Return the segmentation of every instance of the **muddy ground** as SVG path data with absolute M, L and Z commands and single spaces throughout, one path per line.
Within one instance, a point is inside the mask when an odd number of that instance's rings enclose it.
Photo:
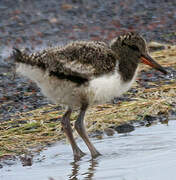
M 175 115 L 176 73 L 176 49 L 174 45 L 176 44 L 176 1 L 156 0 L 145 0 L 141 1 L 135 0 L 108 0 L 110 1 L 102 0 L 63 0 L 59 1 L 55 0 L 48 1 L 44 0 L 33 1 L 15 0 L 1 0 L 0 5 L 0 121 L 1 125 L 0 130 L 0 156 L 15 154 L 19 154 L 27 152 L 29 147 L 43 146 L 56 141 L 64 137 L 60 124 L 60 119 L 63 113 L 61 107 L 53 105 L 45 98 L 42 95 L 34 83 L 24 78 L 17 76 L 13 79 L 12 67 L 14 66 L 12 58 L 9 57 L 14 46 L 20 48 L 27 48 L 33 51 L 52 45 L 63 44 L 71 40 L 83 39 L 88 40 L 102 40 L 108 42 L 114 37 L 129 31 L 137 31 L 142 34 L 148 41 L 157 41 L 164 44 L 154 48 L 156 50 L 161 49 L 151 55 L 169 71 L 167 77 L 158 72 L 141 67 L 137 82 L 130 91 L 120 98 L 115 98 L 112 103 L 95 107 L 89 110 L 87 117 L 87 121 L 88 131 L 101 137 L 101 134 L 106 131 L 107 133 L 124 130 L 128 131 L 134 129 L 134 125 L 130 125 L 118 126 L 130 121 L 135 122 L 140 119 L 141 124 L 148 125 L 155 119 L 166 123 L 170 114 Z M 73 122 L 76 117 L 77 111 L 72 116 Z

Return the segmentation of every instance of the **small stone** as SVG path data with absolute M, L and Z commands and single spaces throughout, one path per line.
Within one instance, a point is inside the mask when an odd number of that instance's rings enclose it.
M 104 129 L 104 130 L 108 137 L 109 136 L 113 136 L 115 132 L 112 128 L 108 128 Z
M 58 22 L 58 19 L 56 18 L 52 18 L 48 20 L 50 21 L 49 22 L 53 24 Z
M 61 4 L 63 5 L 61 6 L 63 10 L 70 10 L 74 7 L 73 6 L 72 4 L 63 3 L 65 4 Z
M 157 117 L 152 116 L 148 115 L 147 114 L 144 118 L 144 121 L 150 123 L 155 122 L 153 121 L 157 121 Z
M 116 126 L 115 129 L 118 133 L 127 133 L 131 132 L 135 130 L 135 127 L 133 125 L 127 124 L 121 124 L 123 125 Z
M 32 155 L 28 155 L 24 154 L 26 155 L 21 155 L 20 158 L 21 162 L 23 166 L 32 166 L 33 155 L 32 157 Z

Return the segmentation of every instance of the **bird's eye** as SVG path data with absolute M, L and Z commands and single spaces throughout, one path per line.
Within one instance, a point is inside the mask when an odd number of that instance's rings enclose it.
M 135 51 L 139 51 L 139 48 L 137 46 L 133 45 L 128 45 L 129 48 Z
M 122 46 L 127 46 L 131 49 L 135 51 L 140 51 L 138 47 L 134 45 L 130 45 L 126 44 L 123 40 L 122 42 Z

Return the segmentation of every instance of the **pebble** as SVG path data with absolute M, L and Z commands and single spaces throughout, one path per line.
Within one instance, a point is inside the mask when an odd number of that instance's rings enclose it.
M 120 134 L 121 133 L 127 133 L 131 132 L 135 130 L 135 127 L 133 125 L 129 124 L 123 124 L 118 126 L 117 125 L 114 129 Z

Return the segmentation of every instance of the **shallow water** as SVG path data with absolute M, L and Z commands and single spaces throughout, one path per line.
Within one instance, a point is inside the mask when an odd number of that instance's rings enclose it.
M 120 135 L 117 134 L 112 137 L 105 137 L 100 140 L 96 139 L 92 139 L 92 141 L 98 149 L 103 155 L 92 161 L 89 153 L 79 161 L 75 162 L 73 160 L 71 149 L 69 145 L 64 142 L 60 142 L 54 146 L 49 147 L 33 159 L 33 166 L 23 167 L 19 161 L 15 165 L 7 166 L 5 165 L 0 171 L 0 180 L 48 180 L 50 176 L 56 180 L 79 180 L 83 179 L 92 180 L 158 180 L 175 179 L 176 165 L 176 121 L 171 120 L 168 125 L 164 124 L 159 124 L 148 127 L 142 127 L 138 128 L 130 134 Z M 82 141 L 78 140 L 79 145 L 84 151 L 88 152 Z

